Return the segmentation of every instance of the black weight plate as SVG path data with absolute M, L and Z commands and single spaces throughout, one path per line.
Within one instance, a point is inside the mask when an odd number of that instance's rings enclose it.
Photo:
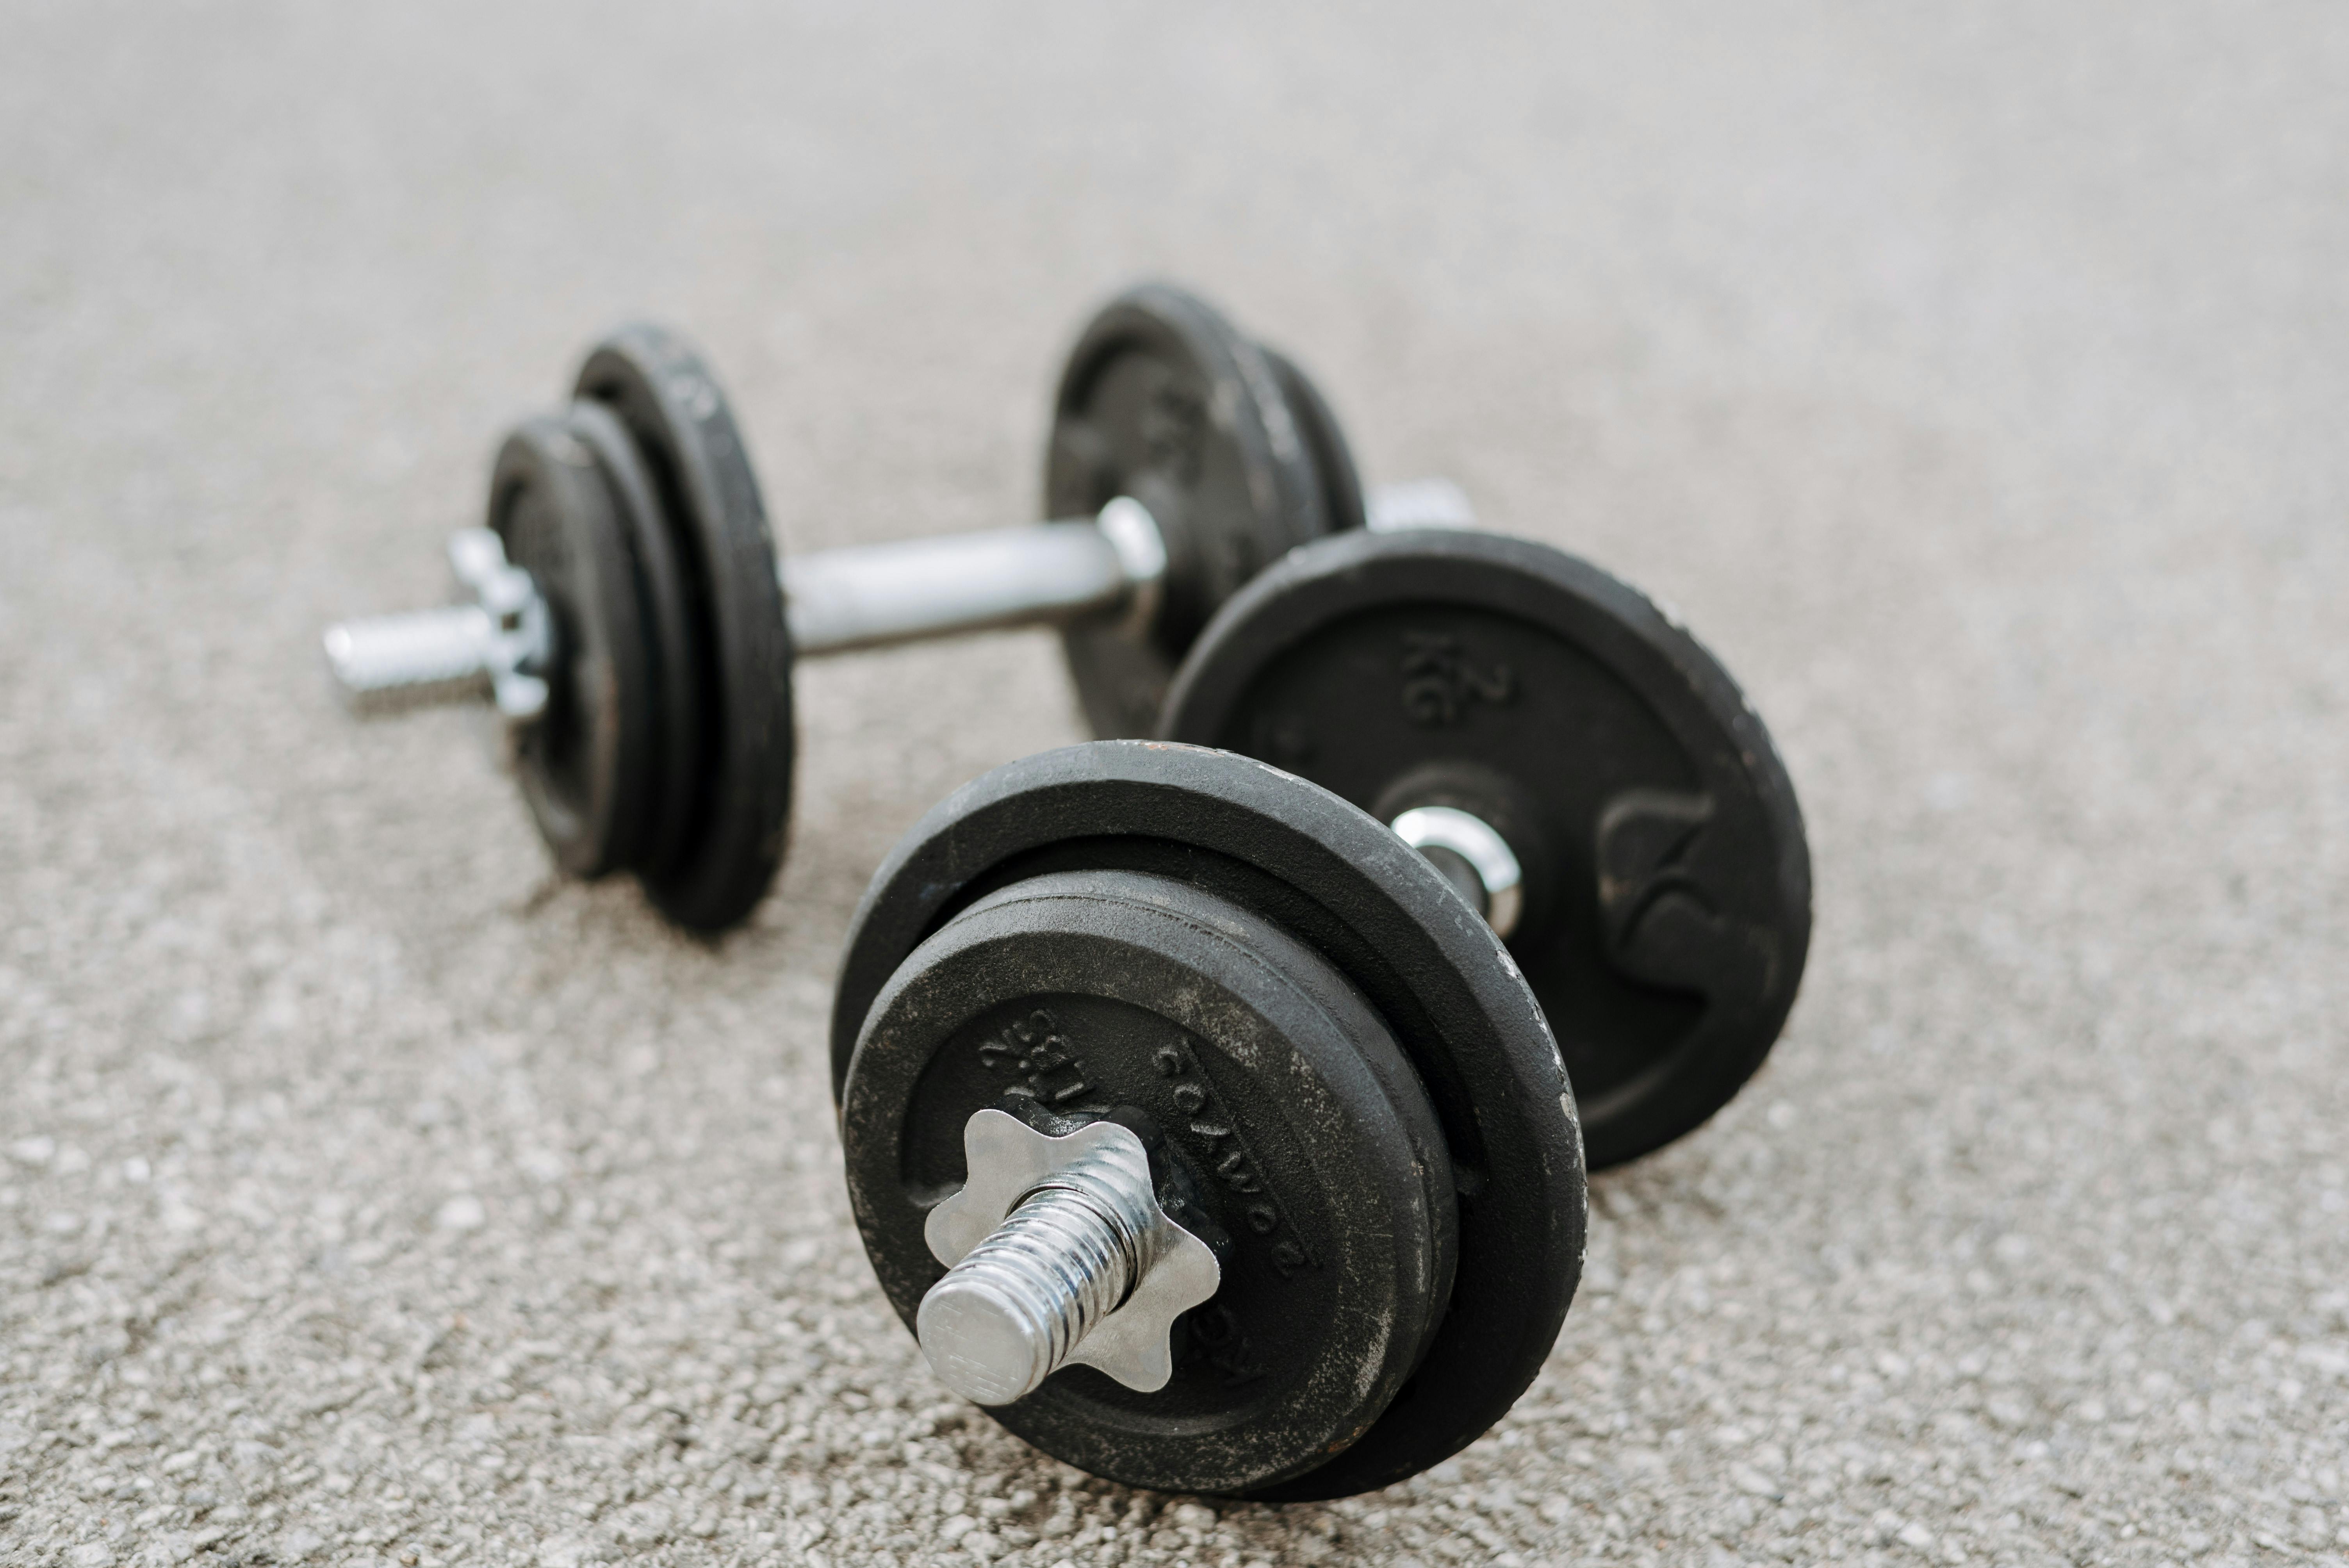
M 999 1108 L 1055 1136 L 1103 1117 L 1125 1122 L 1151 1144 L 1169 1212 L 1217 1250 L 1223 1274 L 1213 1298 L 1177 1323 L 1174 1376 L 1164 1389 L 1138 1394 L 1089 1366 L 1062 1368 L 1026 1398 L 990 1413 L 1017 1434 L 1071 1464 L 1136 1486 L 1226 1493 L 1264 1487 L 1313 1469 L 1370 1426 L 1417 1363 L 1450 1290 L 1456 1228 L 1453 1175 L 1432 1108 L 1392 1038 L 1362 997 L 1326 962 L 1258 914 L 1195 886 L 1126 871 L 1076 871 L 1023 879 L 963 909 L 914 951 L 874 1002 L 846 1077 L 841 1124 L 853 1207 L 883 1287 L 910 1329 L 924 1294 L 945 1274 L 925 1240 L 928 1212 L 968 1180 L 962 1130 L 977 1110 Z
M 700 697 L 688 807 L 669 860 L 636 868 L 649 896 L 673 921 L 690 929 L 715 932 L 741 921 L 763 896 L 781 861 L 789 814 L 793 745 L 790 682 L 792 658 L 774 549 L 757 485 L 728 400 L 698 353 L 680 337 L 661 327 L 639 325 L 623 328 L 591 351 L 576 380 L 576 397 L 607 405 L 628 429 L 655 484 L 682 572 L 693 626 Z
M 1168 698 L 1165 736 L 1247 752 L 1322 784 L 1387 821 L 1412 805 L 1453 805 L 1486 818 L 1510 840 L 1525 867 L 1525 911 L 1508 945 L 1548 1014 L 1573 1081 L 1593 1168 L 1630 1160 L 1688 1132 L 1728 1100 L 1760 1066 L 1782 1028 L 1803 972 L 1810 927 L 1810 874 L 1804 828 L 1791 783 L 1760 719 L 1712 655 L 1642 595 L 1590 564 L 1530 542 L 1449 530 L 1330 539 L 1297 552 L 1236 597 L 1196 645 Z
M 551 663 L 547 709 L 517 736 L 516 762 L 521 788 L 540 831 L 564 870 L 591 879 L 618 868 L 631 827 L 642 818 L 649 779 L 652 697 L 629 552 L 612 497 L 590 451 L 556 418 L 529 420 L 507 438 L 494 464 L 486 525 L 501 536 L 509 562 L 528 571 L 552 612 L 557 655 Z
M 1335 412 L 1318 387 L 1294 361 L 1267 345 L 1258 347 L 1272 369 L 1313 461 L 1323 496 L 1323 513 L 1330 532 L 1363 528 L 1367 521 L 1365 497 L 1359 472 Z
M 662 511 L 657 486 L 636 444 L 616 415 L 604 404 L 582 400 L 569 405 L 564 424 L 591 451 L 603 473 L 633 560 L 653 716 L 647 805 L 622 844 L 615 841 L 616 865 L 672 864 L 693 821 L 691 807 L 699 743 L 701 674 L 698 668 L 686 579 Z
M 1250 1494 L 1288 1500 L 1342 1495 L 1382 1486 L 1436 1463 L 1487 1430 L 1529 1383 L 1553 1343 L 1578 1276 L 1587 1212 L 1581 1151 L 1571 1092 L 1538 1006 L 1497 941 L 1429 864 L 1373 820 L 1321 789 L 1233 754 L 1159 743 L 1107 740 L 1031 757 L 994 770 L 942 801 L 902 841 L 869 886 L 853 923 L 836 994 L 832 1044 L 836 1097 L 874 999 L 916 946 L 958 910 L 997 888 L 1055 871 L 1116 868 L 1164 876 L 1216 893 L 1286 930 L 1332 964 L 1374 1008 L 1418 1074 L 1440 1122 L 1460 1187 L 1457 1281 L 1445 1315 L 1417 1371 L 1366 1434 L 1319 1469 Z
M 1149 509 L 1164 539 L 1168 557 L 1161 605 L 1147 634 L 1138 637 L 1115 624 L 1082 622 L 1064 631 L 1065 650 L 1086 717 L 1099 736 L 1141 736 L 1152 731 L 1168 677 L 1192 638 L 1229 594 L 1288 548 L 1329 531 L 1322 487 L 1273 367 L 1260 350 L 1206 303 L 1172 286 L 1147 284 L 1116 297 L 1092 320 L 1070 355 L 1058 392 L 1045 475 L 1046 513 L 1054 518 L 1090 516 L 1118 495 L 1130 495 Z

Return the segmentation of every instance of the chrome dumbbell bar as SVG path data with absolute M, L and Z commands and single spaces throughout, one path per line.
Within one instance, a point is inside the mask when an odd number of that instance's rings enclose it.
M 805 658 L 995 629 L 1061 625 L 1096 616 L 1147 622 L 1166 568 L 1166 550 L 1156 523 L 1140 501 L 1120 496 L 1093 517 L 788 556 L 778 564 L 794 656 Z M 453 533 L 448 551 L 460 599 L 449 606 L 338 622 L 324 634 L 325 656 L 340 694 L 361 711 L 489 697 L 510 722 L 537 718 L 546 701 L 545 679 L 558 655 L 553 618 L 527 573 L 509 564 L 496 533 L 476 527 Z M 1376 489 L 1369 496 L 1368 524 L 1376 530 L 1474 525 L 1465 494 L 1447 480 L 1423 480 Z

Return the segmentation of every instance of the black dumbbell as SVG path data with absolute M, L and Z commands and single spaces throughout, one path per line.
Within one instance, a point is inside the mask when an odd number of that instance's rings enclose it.
M 1433 865 L 1376 819 L 1317 786 L 1233 752 L 1115 739 L 1036 756 L 991 771 L 929 812 L 881 868 L 856 914 L 834 1004 L 833 1064 L 852 1205 L 880 1283 L 943 1378 L 1037 1447 L 1083 1469 L 1134 1485 L 1281 1500 L 1329 1498 L 1381 1487 L 1433 1465 L 1485 1432 L 1531 1382 L 1554 1342 L 1578 1278 L 1586 1223 L 1584 1166 L 1573 1093 L 1540 1006 L 1496 936 Z
M 1336 421 L 1305 375 L 1187 293 L 1149 284 L 1112 300 L 1081 335 L 1059 387 L 1046 471 L 1047 515 L 1074 521 L 778 560 L 753 471 L 726 397 L 698 355 L 676 335 L 649 325 L 621 330 L 588 354 L 567 407 L 526 422 L 508 438 L 495 463 L 486 527 L 460 531 L 450 552 L 468 601 L 443 609 L 345 623 L 326 634 L 330 668 L 357 707 L 385 707 L 450 696 L 491 696 L 510 722 L 521 785 L 540 830 L 564 870 L 582 877 L 633 872 L 662 912 L 687 928 L 718 931 L 743 918 L 769 887 L 783 852 L 794 754 L 790 678 L 792 659 L 994 626 L 1059 624 L 1087 718 L 1101 735 L 1149 734 L 1174 663 L 1214 611 L 1249 577 L 1296 544 L 1365 521 L 1365 500 Z
M 1761 719 L 1721 665 L 1675 619 L 1606 572 L 1543 545 L 1485 533 L 1422 531 L 1327 539 L 1294 552 L 1230 599 L 1193 646 L 1168 695 L 1160 736 L 1256 756 L 1344 797 L 1423 850 L 1506 940 L 1562 1047 L 1593 1169 L 1629 1160 L 1682 1136 L 1726 1103 L 1759 1067 L 1783 1027 L 1806 960 L 1811 877 L 1804 827 L 1792 786 Z

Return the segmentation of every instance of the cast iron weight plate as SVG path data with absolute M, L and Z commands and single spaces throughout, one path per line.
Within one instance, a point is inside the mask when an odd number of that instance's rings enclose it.
M 696 703 L 691 768 L 673 769 L 646 847 L 655 857 L 634 868 L 654 903 L 679 924 L 698 931 L 718 931 L 744 919 L 771 884 L 783 854 L 792 783 L 791 650 L 773 544 L 755 479 L 727 399 L 699 356 L 681 337 L 657 326 L 635 325 L 618 331 L 591 352 L 576 380 L 577 397 L 607 406 L 626 428 L 651 480 L 678 571 L 693 655 Z
M 1258 346 L 1270 366 L 1312 461 L 1323 491 L 1323 511 L 1329 532 L 1362 529 L 1367 523 L 1366 500 L 1360 476 L 1336 413 L 1318 387 L 1293 360 L 1268 346 Z
M 1086 327 L 1070 356 L 1059 388 L 1046 463 L 1045 510 L 1050 518 L 1089 516 L 1121 494 L 1143 502 L 1161 529 L 1168 558 L 1161 606 L 1149 639 L 1139 642 L 1115 624 L 1081 624 L 1063 631 L 1065 650 L 1082 707 L 1094 732 L 1102 737 L 1148 735 L 1175 664 L 1215 608 L 1247 581 L 1293 546 L 1360 521 L 1359 499 L 1350 518 L 1332 520 L 1327 495 L 1360 488 L 1350 473 L 1324 480 L 1302 423 L 1271 357 L 1205 302 L 1166 284 L 1144 284 L 1111 300 Z
M 1433 1110 L 1390 1033 L 1329 962 L 1244 906 L 1185 883 L 1128 871 L 1073 871 L 1014 882 L 963 910 L 918 946 L 875 1000 L 850 1066 L 842 1110 L 853 1208 L 885 1290 L 910 1328 L 926 1292 L 946 1273 L 925 1240 L 927 1213 L 966 1181 L 964 1128 L 978 1109 L 1001 1109 L 1055 1136 L 1099 1118 L 1123 1120 L 1154 1147 L 1162 1208 L 1217 1250 L 1222 1277 L 1213 1300 L 1185 1318 L 1174 1378 L 1164 1388 L 1139 1394 L 1089 1367 L 1070 1367 L 995 1417 L 1018 1435 L 1079 1467 L 1137 1486 L 1230 1492 L 1309 1471 L 1385 1408 L 1421 1357 L 1451 1287 L 1457 1233 L 1454 1177 Z
M 1451 805 L 1484 817 L 1509 841 L 1525 868 L 1526 907 L 1508 946 L 1548 1015 L 1573 1082 L 1594 1169 L 1632 1159 L 1690 1131 L 1729 1100 L 1759 1067 L 1782 1028 L 1804 968 L 1811 919 L 1806 841 L 1792 786 L 1760 719 L 1712 655 L 1636 591 L 1588 563 L 1533 542 L 1458 531 L 1334 537 L 1293 553 L 1231 600 L 1195 645 L 1168 696 L 1163 735 L 1253 754 L 1321 784 L 1387 822 L 1413 805 Z
M 1009 763 L 963 788 L 923 819 L 874 876 L 853 923 L 833 1016 L 834 1095 L 839 1096 L 874 1002 L 918 945 L 989 893 L 1053 872 L 1125 871 L 1188 884 L 1268 923 L 1332 965 L 1371 1008 L 1407 1058 L 1434 1111 L 1456 1177 L 1459 1241 L 1453 1294 L 1417 1370 L 1361 1437 L 1313 1470 L 1242 1490 L 1251 1496 L 1289 1501 L 1344 1495 L 1384 1486 L 1438 1462 L 1482 1435 L 1529 1384 L 1554 1342 L 1579 1274 L 1587 1202 L 1574 1100 L 1538 1006 L 1488 930 L 1429 864 L 1379 823 L 1326 791 L 1236 755 L 1159 743 L 1110 740 Z M 900 1134 L 860 1121 L 843 1124 L 852 1163 L 863 1169 L 868 1131 L 891 1159 Z
M 486 525 L 501 536 L 509 562 L 529 571 L 547 601 L 562 660 L 543 716 L 522 732 L 514 761 L 524 799 L 558 863 L 574 875 L 595 878 L 626 863 L 630 827 L 641 818 L 647 793 L 652 697 L 628 549 L 623 524 L 589 449 L 559 418 L 539 418 L 525 422 L 506 439 L 494 464 Z
M 615 825 L 614 865 L 633 867 L 671 864 L 688 828 L 700 758 L 701 694 L 704 690 L 686 578 L 650 467 L 619 418 L 604 403 L 573 401 L 562 415 L 568 428 L 592 453 L 627 543 L 653 711 L 644 808 L 627 823 Z

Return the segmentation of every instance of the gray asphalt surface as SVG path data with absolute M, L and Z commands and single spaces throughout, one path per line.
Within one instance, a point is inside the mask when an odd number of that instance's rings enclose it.
M 0 1550 L 6 1563 L 2337 1563 L 2349 1547 L 2349 25 L 2338 5 L 1506 5 L 1446 17 L 1367 8 L 123 5 L 16 3 L 0 11 Z M 438 596 L 441 531 L 472 519 L 497 432 L 558 393 L 592 334 L 635 314 L 684 325 L 730 378 L 786 541 L 795 549 L 1029 517 L 1056 357 L 1096 298 L 1140 274 L 1187 281 L 1309 365 L 1335 395 L 1372 477 L 1454 476 L 1493 522 L 1585 553 L 1673 602 L 1747 686 L 1786 751 L 1815 834 L 1819 925 L 1805 995 L 1766 1071 L 1700 1134 L 1596 1185 L 1588 1278 L 1542 1380 L 1495 1433 L 1421 1480 L 1341 1504 L 1275 1510 L 1133 1494 L 1042 1459 L 943 1393 L 877 1295 L 846 1217 L 822 1060 L 830 973 L 856 893 L 898 833 L 965 778 L 1081 732 L 1050 641 L 1013 635 L 807 667 L 794 855 L 752 929 L 712 950 L 668 935 L 627 888 L 557 882 L 465 715 L 357 727 L 323 693 L 314 646 L 325 619 Z

